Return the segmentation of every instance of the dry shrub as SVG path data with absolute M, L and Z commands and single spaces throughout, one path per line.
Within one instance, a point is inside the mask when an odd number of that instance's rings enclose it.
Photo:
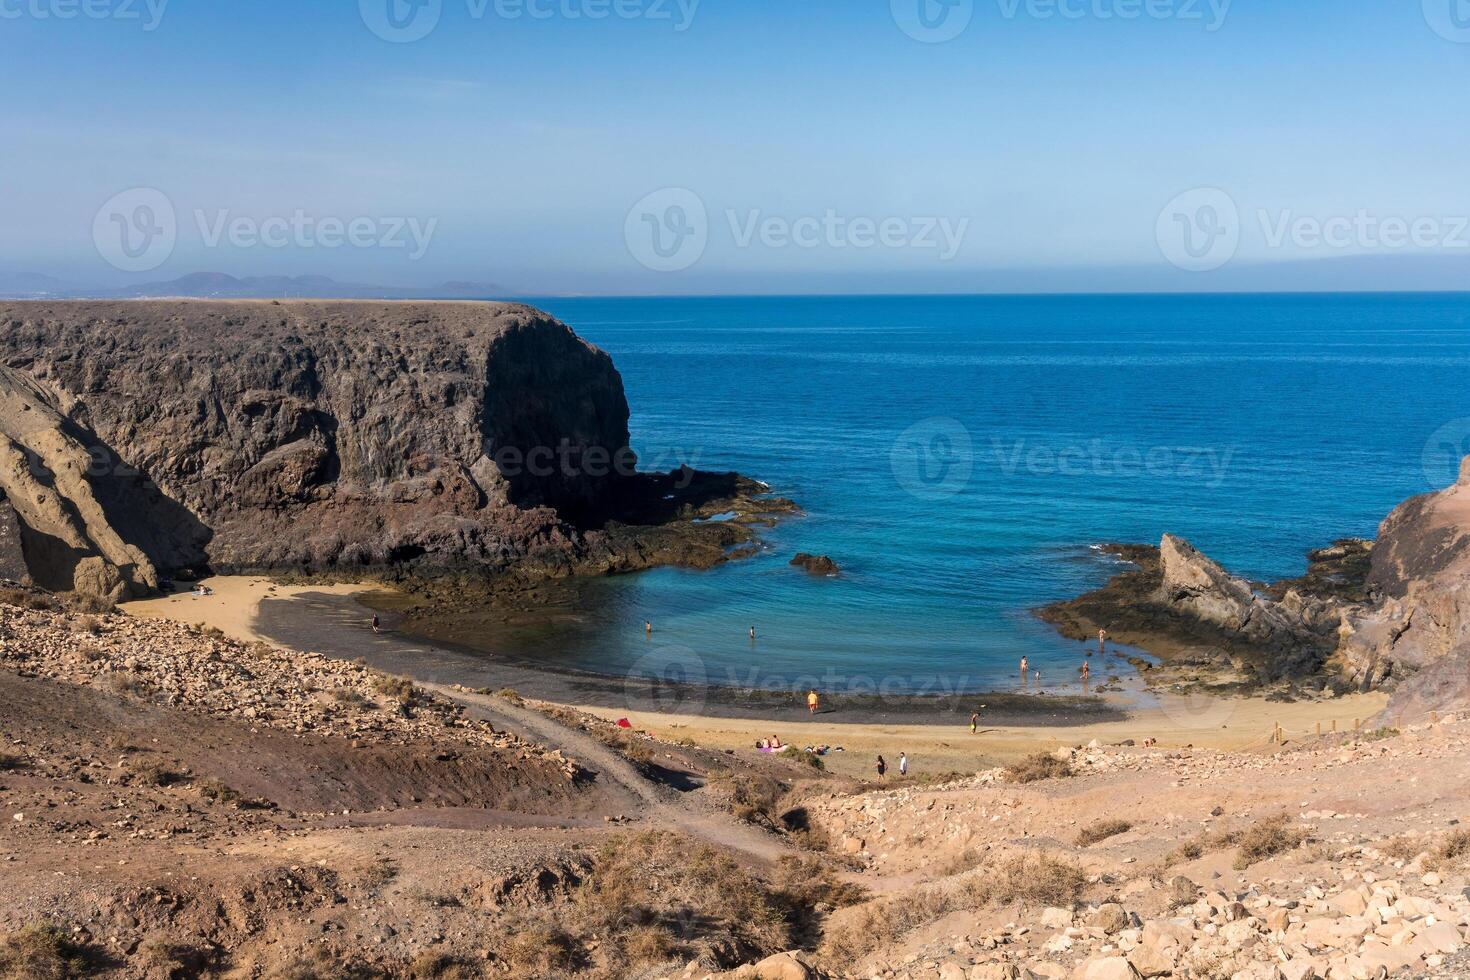
M 718 770 L 709 774 L 709 785 L 716 795 L 724 799 L 726 808 L 741 821 L 775 831 L 782 827 L 780 804 L 788 788 L 774 778 L 760 774 L 736 774 L 728 770 Z
M 411 706 L 416 702 L 420 694 L 409 679 L 383 674 L 377 674 L 372 681 L 375 692 L 396 700 L 400 705 Z
M 346 956 L 336 956 L 326 949 L 318 948 L 309 956 L 296 959 L 267 974 L 268 980 L 380 980 L 387 975 L 379 968 L 365 964 Z
M 1087 874 L 1077 865 L 1044 852 L 1010 856 L 951 887 L 940 886 L 921 890 L 896 898 L 864 905 L 827 933 L 822 948 L 822 954 L 840 966 L 847 966 L 879 948 L 895 945 L 905 934 L 958 910 L 1021 903 L 1030 906 L 1074 907 L 1087 888 Z
M 7 980 L 65 980 L 86 975 L 89 971 L 87 962 L 79 949 L 68 942 L 60 930 L 47 926 L 32 926 L 0 938 L 0 978 Z
M 0 603 L 38 611 L 57 611 L 60 604 L 53 596 L 20 588 L 10 587 L 2 587 L 0 591 Z
M 75 611 L 90 614 L 103 614 L 110 615 L 117 612 L 117 604 L 112 598 L 86 593 L 74 593 L 68 595 L 68 605 Z
M 96 615 L 84 615 L 76 622 L 76 630 L 93 636 L 101 635 L 103 631 L 103 623 Z
M 1078 847 L 1087 847 L 1115 836 L 1128 832 L 1133 826 L 1130 822 L 1117 819 L 1110 819 L 1095 822 L 1082 829 L 1078 834 L 1075 841 Z
M 30 762 L 23 756 L 6 752 L 0 752 L 0 772 L 12 772 L 27 768 Z
M 399 873 L 398 865 L 393 860 L 385 858 L 375 862 L 364 870 L 361 881 L 363 887 L 370 891 L 378 891 L 396 879 Z
M 1308 840 L 1309 835 L 1306 830 L 1294 824 L 1289 816 L 1283 814 L 1261 820 L 1238 836 L 1239 853 L 1232 866 L 1237 870 L 1244 870 L 1257 862 L 1297 848 Z
M 500 957 L 511 967 L 513 975 L 520 977 L 557 977 L 567 975 L 577 963 L 578 945 L 574 937 L 555 924 L 541 923 L 537 924 L 520 924 L 510 932 L 500 950 Z
M 355 689 L 348 687 L 340 687 L 333 690 L 330 695 L 333 701 L 341 706 L 361 709 L 371 707 L 372 703 Z
M 232 803 L 240 800 L 240 793 L 222 781 L 216 778 L 209 778 L 199 782 L 196 787 L 201 797 L 218 803 Z
M 778 754 L 778 757 L 820 771 L 825 771 L 825 764 L 822 758 L 814 753 L 799 749 L 794 746 L 789 746 Z
M 480 971 L 477 967 L 465 960 L 441 953 L 425 952 L 409 964 L 406 974 L 412 980 L 469 980 L 480 976 Z
M 677 937 L 665 927 L 660 925 L 651 924 L 635 927 L 623 938 L 622 948 L 629 961 L 635 964 L 663 963 L 673 958 L 678 948 Z
M 184 775 L 170 768 L 162 761 L 150 759 L 133 761 L 129 766 L 132 784 L 161 788 L 174 785 L 187 779 Z
M 1378 849 L 1391 859 L 1397 861 L 1411 861 L 1427 849 L 1426 842 L 1414 835 L 1400 835 L 1378 844 Z
M 507 687 L 494 692 L 494 696 L 512 703 L 516 705 L 524 705 L 524 698 L 516 690 Z
M 1455 866 L 1470 850 L 1470 830 L 1455 830 L 1446 835 L 1439 843 L 1429 850 L 1429 855 L 1424 864 L 1425 870 L 1436 870 Z
M 107 675 L 107 684 L 113 693 L 120 696 L 128 696 L 144 699 L 151 697 L 154 691 L 153 684 L 146 678 L 136 673 L 128 671 L 119 671 Z
M 1007 781 L 1022 784 L 1051 779 L 1067 778 L 1074 775 L 1070 763 L 1046 752 L 1039 752 L 1028 756 L 1006 768 L 1005 773 Z

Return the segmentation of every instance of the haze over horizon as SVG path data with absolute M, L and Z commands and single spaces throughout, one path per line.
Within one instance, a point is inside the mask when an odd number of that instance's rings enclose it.
M 1460 98 L 1470 63 L 1470 35 L 1451 0 L 1345 6 L 1314 0 L 1283 6 L 1222 0 L 907 0 L 858 4 L 633 0 L 381 0 L 303 7 L 269 0 L 239 10 L 172 2 L 29 0 L 0 5 L 0 49 L 32 94 L 0 123 L 11 150 L 0 163 L 0 293 L 49 276 L 68 290 L 121 289 L 207 271 L 239 276 L 328 276 L 341 282 L 429 291 L 446 282 L 494 283 L 510 295 L 608 295 L 1460 289 L 1470 279 L 1470 193 L 1462 179 L 1470 138 Z

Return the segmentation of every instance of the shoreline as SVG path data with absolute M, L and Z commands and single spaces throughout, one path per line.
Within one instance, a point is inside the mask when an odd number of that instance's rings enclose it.
M 755 740 L 779 734 L 787 743 L 841 745 L 846 752 L 827 756 L 828 767 L 842 774 L 865 774 L 872 754 L 909 752 L 917 774 L 972 770 L 1035 751 L 1097 740 L 1104 743 L 1157 739 L 1162 748 L 1265 749 L 1278 723 L 1292 740 L 1314 734 L 1317 728 L 1350 732 L 1384 708 L 1385 694 L 1361 694 L 1326 700 L 1279 703 L 1260 698 L 1147 693 L 1143 702 L 1094 698 L 1095 708 L 1048 696 L 1018 697 L 1016 704 L 1001 704 L 1002 695 L 973 698 L 895 698 L 845 704 L 825 697 L 822 712 L 812 717 L 794 692 L 751 696 L 722 689 L 667 685 L 655 690 L 648 683 L 513 664 L 388 632 L 375 636 L 367 626 L 373 611 L 358 601 L 379 586 L 281 586 L 262 578 L 225 577 L 206 580 L 216 594 L 202 599 L 183 594 L 124 604 L 127 614 L 213 626 L 237 639 L 263 642 L 366 663 L 385 672 L 409 676 L 421 684 L 494 690 L 509 688 L 526 698 L 566 705 L 611 720 L 626 718 L 636 727 L 672 740 L 689 739 L 706 746 L 732 751 L 752 750 Z M 976 699 L 985 703 L 978 736 L 968 734 L 969 710 Z

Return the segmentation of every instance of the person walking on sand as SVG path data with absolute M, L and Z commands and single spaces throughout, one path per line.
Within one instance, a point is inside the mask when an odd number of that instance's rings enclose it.
M 977 734 L 978 728 L 979 714 L 976 710 L 970 717 L 970 731 L 972 736 Z
M 901 752 L 899 763 L 899 771 L 901 777 L 906 776 L 908 771 L 908 760 L 906 754 Z
M 878 755 L 875 768 L 879 779 L 883 779 L 886 775 L 887 765 L 882 755 Z
M 820 700 L 817 692 L 813 689 L 807 694 L 807 704 L 809 711 L 809 715 L 814 715 L 818 712 Z
M 375 614 L 372 618 L 371 625 L 372 629 L 375 634 L 379 634 L 381 631 L 381 626 L 380 617 Z

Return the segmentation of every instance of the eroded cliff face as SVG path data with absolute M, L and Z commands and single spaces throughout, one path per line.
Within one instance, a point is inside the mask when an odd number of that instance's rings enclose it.
M 46 505 L 47 513 L 76 513 L 86 531 L 67 530 L 29 504 L 15 506 L 24 542 L 52 536 L 103 560 L 134 590 L 174 571 L 411 569 L 417 574 L 508 569 L 527 562 L 561 573 L 634 567 L 671 558 L 623 525 L 662 524 L 741 484 L 735 476 L 638 477 L 628 445 L 628 404 L 611 358 L 544 313 L 516 304 L 275 301 L 146 301 L 0 304 L 0 363 L 8 367 L 7 390 L 32 403 L 30 418 L 47 417 L 42 446 L 10 441 L 56 461 L 55 493 L 74 505 Z M 146 508 L 104 506 L 136 495 L 140 484 L 156 487 L 155 501 L 178 509 L 166 519 Z M 717 550 L 740 542 L 729 530 L 699 543 Z M 91 460 L 88 476 L 70 478 L 82 455 Z M 39 550 L 27 547 L 33 573 Z M 80 504 L 91 493 L 99 508 Z
M 1445 490 L 1411 499 L 1393 511 L 1382 524 L 1369 579 L 1378 601 L 1347 610 L 1337 666 L 1356 685 L 1365 689 L 1391 680 L 1397 685 L 1386 719 L 1394 724 L 1434 710 L 1451 710 L 1470 704 L 1470 457 L 1462 462 L 1459 482 Z

